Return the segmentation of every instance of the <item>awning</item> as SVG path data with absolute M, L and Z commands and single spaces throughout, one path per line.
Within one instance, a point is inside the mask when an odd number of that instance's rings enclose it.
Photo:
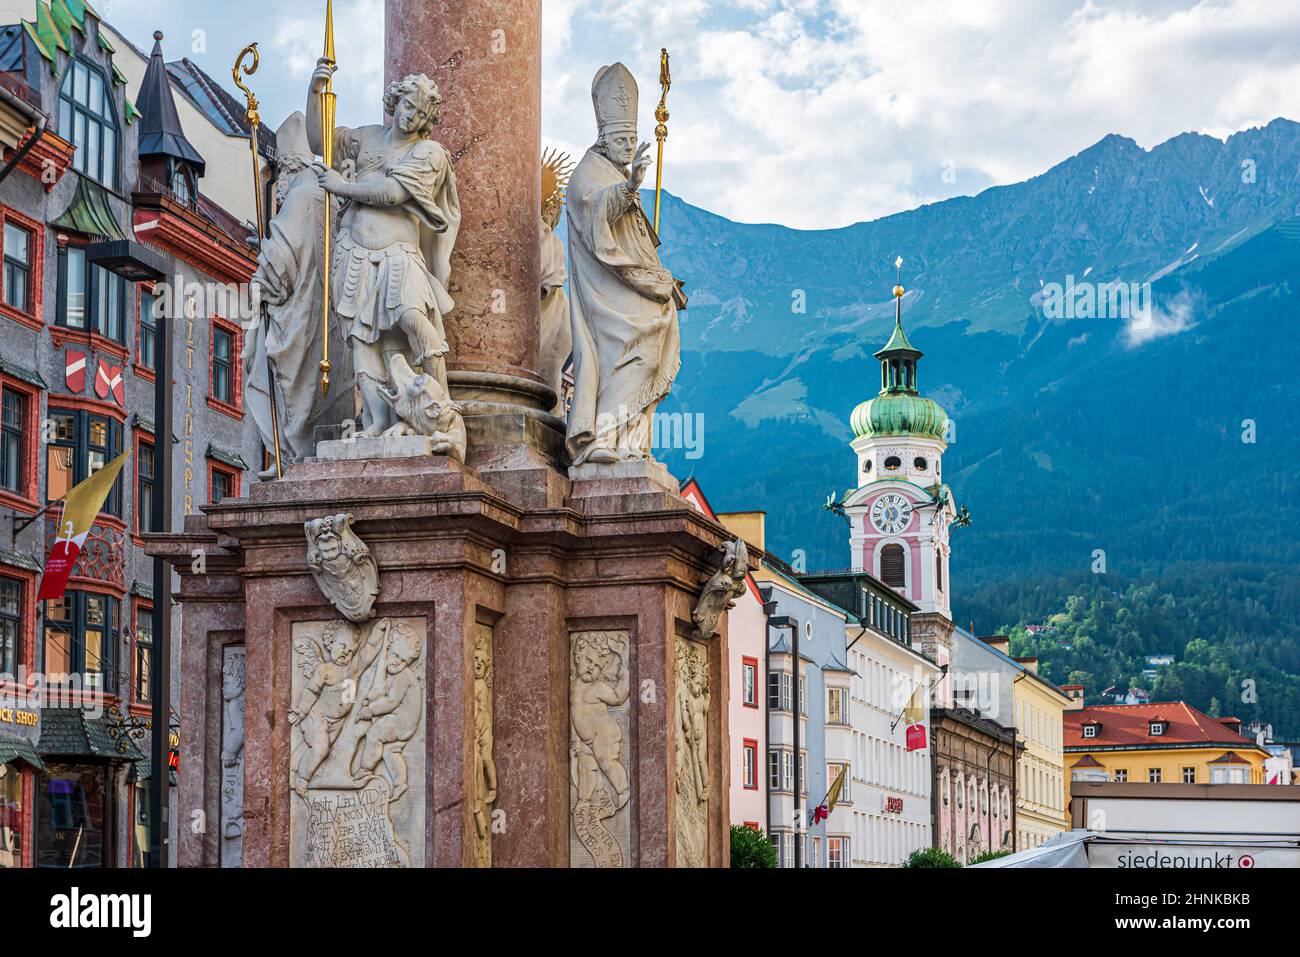
M 84 249 L 88 261 L 121 276 L 129 282 L 156 281 L 164 279 L 167 274 L 167 266 L 160 255 L 140 243 L 125 239 L 116 239 L 91 244 Z
M 207 457 L 234 468 L 246 471 L 248 467 L 242 458 L 238 453 L 233 452 L 222 449 L 210 443 L 207 450 Z
M 24 762 L 36 770 L 44 771 L 45 767 L 38 753 L 30 745 L 15 741 L 0 740 L 0 764 L 6 764 L 16 761 Z
M 43 567 L 39 561 L 32 557 L 9 549 L 0 548 L 0 564 L 31 571 L 40 572 Z
M 128 239 L 113 213 L 106 190 L 85 176 L 79 176 L 77 189 L 69 206 L 60 216 L 51 222 L 51 226 L 111 240 L 124 240 Z
M 95 757 L 123 761 L 139 761 L 144 757 L 125 735 L 113 733 L 111 722 L 105 716 L 93 717 L 79 708 L 46 708 L 42 710 L 41 734 L 37 749 L 44 758 L 59 757 Z
M 43 378 L 37 371 L 18 364 L 7 358 L 0 356 L 0 370 L 13 377 L 44 390 L 49 390 Z
M 1088 868 L 1087 841 L 1095 836 L 1090 830 L 1072 830 L 1057 834 L 1038 847 L 970 866 L 976 868 L 1026 867 L 1031 868 Z

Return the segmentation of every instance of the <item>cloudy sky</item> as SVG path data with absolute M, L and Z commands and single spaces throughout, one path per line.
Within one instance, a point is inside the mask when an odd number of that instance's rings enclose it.
M 641 80 L 642 136 L 652 140 L 660 46 L 670 48 L 673 76 L 664 186 L 690 202 L 743 222 L 777 222 L 799 228 L 831 228 L 1033 176 L 1114 131 L 1148 148 L 1189 129 L 1220 137 L 1283 115 L 1300 120 L 1300 4 L 1292 0 L 948 0 L 544 0 L 543 142 L 580 154 L 595 132 L 588 89 L 596 67 L 621 58 Z M 320 51 L 324 4 L 292 0 L 94 0 L 103 16 L 146 50 L 152 30 L 163 29 L 168 59 L 188 55 L 225 82 L 236 50 L 255 38 L 264 56 L 255 84 L 268 123 L 301 106 L 305 81 Z M 382 78 L 383 0 L 335 0 L 340 122 L 374 122 Z

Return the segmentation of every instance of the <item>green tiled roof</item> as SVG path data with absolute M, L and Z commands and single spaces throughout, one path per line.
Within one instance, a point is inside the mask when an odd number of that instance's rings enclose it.
M 70 52 L 68 44 L 56 22 L 50 7 L 42 0 L 38 0 L 37 11 L 36 30 L 41 40 L 51 51 L 56 48 L 66 53 Z
M 22 760 L 36 769 L 42 771 L 46 769 L 39 755 L 32 747 L 25 743 L 16 741 L 0 740 L 0 764 L 6 764 L 16 760 Z
M 38 560 L 30 556 L 8 549 L 0 548 L 0 563 L 14 567 L 37 572 L 42 571 L 42 566 Z
M 92 717 L 80 708 L 46 708 L 42 710 L 41 731 L 38 749 L 42 756 L 88 756 L 137 761 L 144 757 L 127 738 L 115 739 L 109 730 L 109 720 L 104 717 Z M 126 746 L 119 750 L 119 741 Z
M 112 68 L 113 81 L 125 87 L 128 85 L 128 80 L 115 64 Z
M 136 595 L 151 601 L 153 601 L 154 593 L 152 584 L 136 580 L 132 585 L 131 592 Z
M 126 122 L 129 126 L 142 115 L 139 112 L 131 101 L 128 98 L 125 102 L 125 114 Z
M 896 321 L 896 326 L 888 342 L 880 351 L 876 353 L 876 357 L 880 357 L 885 354 L 902 351 L 907 352 L 919 353 L 906 337 L 900 323 Z
M 135 421 L 136 427 L 151 433 L 155 433 L 156 429 L 153 420 L 141 415 L 137 414 Z
M 6 374 L 44 390 L 48 390 L 48 386 L 38 372 L 20 365 L 0 355 L 0 370 Z
M 63 0 L 50 0 L 51 17 L 63 40 L 71 49 L 72 43 L 71 31 L 75 29 L 84 35 L 84 26 L 72 14 Z
M 207 451 L 207 457 L 237 469 L 244 470 L 249 468 L 239 454 L 221 449 L 213 444 L 209 444 Z
M 68 208 L 56 219 L 51 222 L 52 226 L 65 228 L 82 233 L 117 240 L 127 239 L 111 209 L 106 191 L 87 177 L 78 177 L 77 190 Z

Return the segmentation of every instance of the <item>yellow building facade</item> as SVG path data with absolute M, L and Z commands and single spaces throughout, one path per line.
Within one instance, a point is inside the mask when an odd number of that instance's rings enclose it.
M 1013 681 L 1013 711 L 1018 740 L 1024 746 L 1017 760 L 1016 850 L 1022 850 L 1040 846 L 1046 840 L 1068 828 L 1067 792 L 1068 786 L 1064 760 L 1063 714 L 1070 700 L 1058 687 L 1037 674 L 1037 658 L 1016 658 L 1023 670 Z M 996 647 L 995 639 L 984 639 Z

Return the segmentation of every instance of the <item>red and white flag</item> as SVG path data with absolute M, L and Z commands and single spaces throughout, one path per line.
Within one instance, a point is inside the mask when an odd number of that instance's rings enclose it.
M 122 366 L 110 366 L 101 358 L 98 363 L 95 384 L 95 394 L 102 399 L 106 398 L 111 394 L 118 404 L 124 406 L 124 387 Z
M 87 353 L 69 349 L 65 355 L 65 382 L 69 390 L 74 393 L 79 393 L 84 390 L 86 373 Z

